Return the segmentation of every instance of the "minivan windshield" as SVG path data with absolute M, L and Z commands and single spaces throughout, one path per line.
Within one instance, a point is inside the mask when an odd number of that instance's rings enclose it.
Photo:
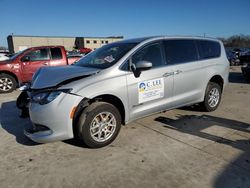
M 95 68 L 104 69 L 110 67 L 116 63 L 119 60 L 130 50 L 136 45 L 138 44 L 136 43 L 131 43 L 117 42 L 119 43 L 114 43 L 108 44 L 92 52 L 86 56 L 82 58 L 77 62 L 73 65 L 85 67 L 91 67 Z

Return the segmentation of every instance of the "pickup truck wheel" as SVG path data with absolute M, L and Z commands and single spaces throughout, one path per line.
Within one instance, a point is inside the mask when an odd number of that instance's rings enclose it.
M 1 74 L 0 75 L 0 93 L 9 93 L 16 89 L 17 85 L 17 83 L 14 77 L 10 75 L 3 73 Z
M 213 82 L 209 82 L 207 87 L 204 100 L 201 104 L 204 110 L 208 112 L 213 111 L 217 109 L 220 103 L 221 99 L 221 88 L 218 84 Z
M 117 136 L 120 130 L 121 126 L 121 116 L 117 108 L 110 104 L 105 102 L 97 102 L 92 104 L 83 111 L 79 118 L 78 123 L 77 121 L 78 127 L 78 135 L 79 137 L 88 147 L 93 148 L 98 148 L 103 147 L 111 143 Z

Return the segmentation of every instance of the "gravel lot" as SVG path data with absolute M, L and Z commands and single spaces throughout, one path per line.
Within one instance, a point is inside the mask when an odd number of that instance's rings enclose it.
M 245 83 L 239 68 L 233 67 L 230 74 L 230 82 L 225 91 L 221 105 L 215 112 L 209 113 L 200 112 L 195 108 L 188 108 L 173 110 L 138 120 L 122 128 L 119 136 L 110 146 L 99 149 L 89 149 L 81 146 L 73 140 L 46 144 L 37 144 L 27 139 L 23 134 L 23 128 L 30 125 L 29 119 L 22 119 L 18 117 L 19 112 L 15 107 L 15 101 L 19 91 L 9 94 L 0 95 L 0 187 L 75 187 L 176 187 L 222 187 L 226 188 L 233 187 L 250 188 L 250 84 Z

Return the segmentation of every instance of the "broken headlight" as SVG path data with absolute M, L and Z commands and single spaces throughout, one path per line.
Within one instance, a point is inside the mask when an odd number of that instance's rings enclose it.
M 38 103 L 42 105 L 47 104 L 49 103 L 55 99 L 62 93 L 68 93 L 72 90 L 70 89 L 63 89 L 61 90 L 46 91 L 42 92 L 34 93 L 31 95 L 31 102 Z

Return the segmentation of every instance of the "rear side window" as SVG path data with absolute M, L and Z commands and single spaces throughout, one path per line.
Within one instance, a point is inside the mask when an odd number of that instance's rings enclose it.
M 198 47 L 200 59 L 204 59 L 215 58 L 220 56 L 221 52 L 220 44 L 218 42 L 212 41 L 200 40 L 197 42 L 198 46 Z
M 60 48 L 52 48 L 50 49 L 51 53 L 51 56 L 52 60 L 62 59 L 62 53 Z
M 176 64 L 190 62 L 198 60 L 198 54 L 195 42 L 194 40 L 185 40 L 180 39 L 176 40 L 168 40 L 164 41 L 164 45 L 166 56 L 167 65 L 168 64 Z

